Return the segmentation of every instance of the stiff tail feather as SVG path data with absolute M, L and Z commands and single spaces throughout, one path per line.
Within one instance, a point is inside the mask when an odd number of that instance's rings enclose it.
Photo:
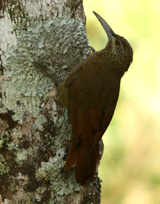
M 70 146 L 69 151 L 67 157 L 66 162 L 63 168 L 66 172 L 67 171 L 73 167 L 76 163 L 77 159 L 78 149 L 74 147 L 74 144 L 72 140 Z
M 68 170 L 71 168 L 76 164 L 76 168 L 75 172 L 76 182 L 82 184 L 80 185 L 85 185 L 87 181 L 94 177 L 94 175 L 96 171 L 96 165 L 99 159 L 99 152 L 98 145 L 100 144 L 96 144 L 96 146 L 89 148 L 90 145 L 89 144 L 87 141 L 83 141 L 83 145 L 82 143 L 81 146 L 77 148 L 74 148 L 73 143 L 72 141 L 71 144 L 69 152 L 67 158 L 66 163 L 64 167 L 64 170 Z

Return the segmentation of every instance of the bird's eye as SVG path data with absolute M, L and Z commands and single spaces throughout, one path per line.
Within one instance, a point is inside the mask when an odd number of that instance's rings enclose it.
M 116 39 L 115 42 L 116 45 L 120 45 L 120 41 Z

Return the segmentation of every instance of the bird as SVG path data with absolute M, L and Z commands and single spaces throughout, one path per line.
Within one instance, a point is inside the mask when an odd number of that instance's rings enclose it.
M 105 20 L 100 15 L 93 11 L 93 12 L 103 27 L 108 37 L 108 41 L 106 46 L 102 50 L 94 52 L 82 61 L 69 73 L 60 86 L 58 92 L 60 101 L 63 106 L 68 109 L 68 114 L 72 129 L 72 137 L 70 146 L 65 165 L 63 168 L 65 172 L 75 166 L 75 174 L 76 182 L 83 186 L 85 186 L 94 176 L 96 172 L 96 167 L 99 160 L 99 142 L 110 123 L 114 113 L 119 95 L 121 78 L 128 69 L 133 59 L 133 51 L 131 46 L 125 38 L 115 33 Z

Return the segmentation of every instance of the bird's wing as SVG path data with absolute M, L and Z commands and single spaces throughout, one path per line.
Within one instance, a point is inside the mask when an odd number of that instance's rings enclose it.
M 98 107 L 103 106 L 102 104 L 105 100 L 107 104 L 110 88 L 110 84 L 114 82 L 111 79 L 109 71 L 107 69 L 103 69 L 103 62 L 94 59 L 94 56 L 90 55 L 92 56 L 89 57 L 77 66 L 76 67 L 68 76 L 64 81 L 61 87 L 62 87 L 60 93 L 60 98 L 63 105 L 68 108 L 68 103 L 69 101 L 73 101 L 73 102 L 78 109 L 95 109 Z
M 81 185 L 85 185 L 87 181 L 93 177 L 96 171 L 96 165 L 99 160 L 99 142 L 110 122 L 114 113 L 115 107 L 115 105 L 111 105 L 110 107 L 105 110 L 104 109 L 100 107 L 95 109 L 85 109 L 87 110 L 79 109 L 77 108 L 72 101 L 69 104 L 69 114 L 70 120 L 72 127 L 72 133 L 73 137 L 72 138 L 70 148 L 67 157 L 66 163 L 63 170 L 67 170 L 71 169 L 76 163 L 76 168 L 75 175 L 77 183 L 81 183 Z
M 87 60 L 77 66 L 69 75 L 65 80 L 62 85 L 60 89 L 60 100 L 64 106 L 68 107 L 69 116 L 72 127 L 72 133 L 73 135 L 71 143 L 64 170 L 68 170 L 76 164 L 76 180 L 78 183 L 85 184 L 87 180 L 93 177 L 95 173 L 96 169 L 96 164 L 98 161 L 99 152 L 98 149 L 98 143 L 108 126 L 113 116 L 116 104 L 118 98 L 118 94 L 110 91 L 110 83 L 112 83 L 112 77 L 108 75 L 106 70 L 104 74 L 100 66 L 102 66 L 102 62 L 91 60 L 87 58 Z
M 110 73 L 105 72 L 105 77 L 100 67 L 102 65 L 99 61 L 89 60 L 88 57 L 86 61 L 78 65 L 75 70 L 71 72 L 64 82 L 62 87 L 61 101 L 63 105 L 65 100 L 67 101 L 66 106 L 68 108 L 70 120 L 72 127 L 74 147 L 79 146 L 81 142 L 86 140 L 90 140 L 94 147 L 93 141 L 96 144 L 100 139 L 107 128 L 113 116 L 117 101 L 119 89 L 115 92 L 111 90 L 112 84 L 114 80 L 112 80 L 112 76 L 110 76 Z M 62 100 L 62 96 L 64 96 L 64 100 Z
M 68 107 L 71 122 L 73 130 L 73 134 L 76 139 L 81 135 L 81 139 L 83 140 L 87 137 L 92 135 L 93 133 L 98 131 L 103 128 L 107 128 L 104 123 L 109 124 L 114 112 L 115 107 L 117 102 L 119 90 L 116 92 L 111 89 L 115 80 L 109 75 L 113 74 L 108 71 L 107 67 L 104 69 L 100 68 L 104 65 L 100 60 L 100 55 L 95 61 L 94 53 L 87 58 L 81 63 L 77 66 L 75 68 L 68 76 L 64 81 L 60 89 L 60 100 L 64 106 Z

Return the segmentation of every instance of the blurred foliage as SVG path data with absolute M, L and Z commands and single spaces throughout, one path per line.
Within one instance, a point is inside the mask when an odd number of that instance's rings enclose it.
M 134 60 L 128 71 L 122 79 L 120 95 L 117 107 L 111 124 L 103 137 L 104 145 L 104 153 L 99 168 L 99 174 L 102 181 L 102 195 L 101 204 L 160 204 L 160 42 L 159 38 L 160 32 L 160 0 L 134 0 L 129 1 L 125 0 L 84 0 L 84 7 L 87 20 L 87 33 L 90 44 L 97 50 L 104 48 L 108 39 L 100 24 L 92 12 L 95 11 L 103 17 L 117 34 L 124 36 L 128 40 L 132 46 L 134 51 Z

